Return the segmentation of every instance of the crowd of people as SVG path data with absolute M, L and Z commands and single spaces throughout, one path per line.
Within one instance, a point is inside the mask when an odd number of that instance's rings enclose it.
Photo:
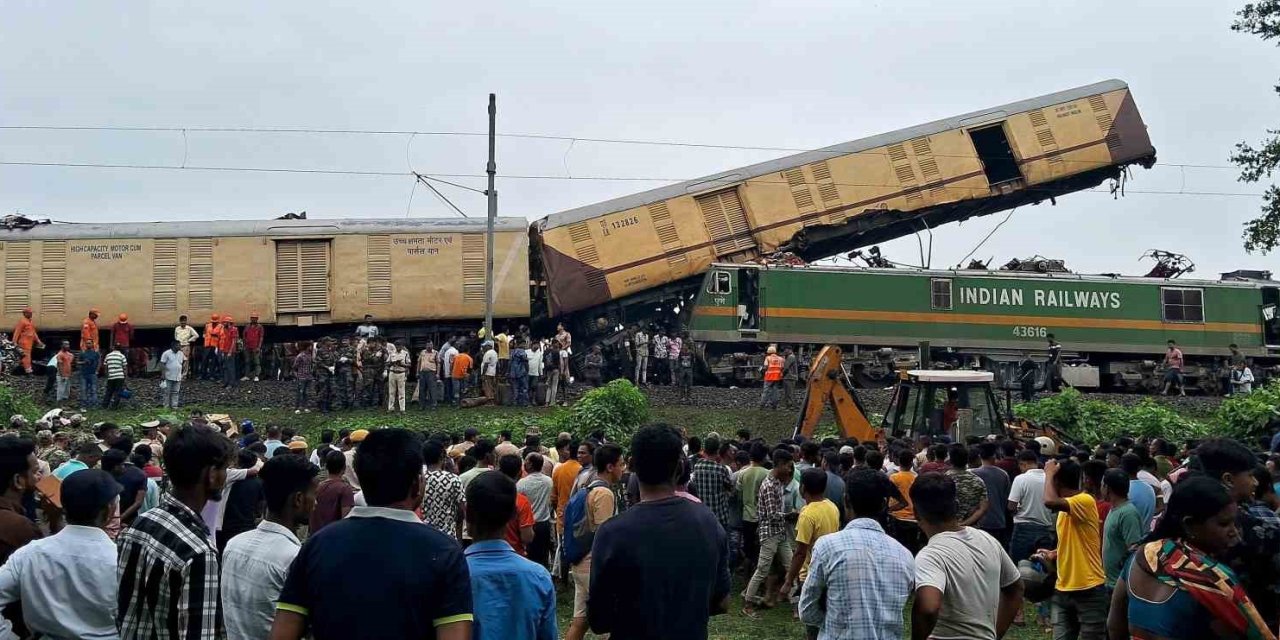
M 58 415 L 30 425 L 18 415 L 0 441 L 0 638 L 303 638 L 410 637 L 581 640 L 589 630 L 616 638 L 706 638 L 711 615 L 759 617 L 764 609 L 786 607 L 798 620 L 795 634 L 820 639 L 902 638 L 909 629 L 913 638 L 996 638 L 1043 615 L 1055 638 L 1273 638 L 1280 618 L 1280 504 L 1272 474 L 1280 455 L 1257 452 L 1229 438 L 1184 443 L 1124 438 L 1090 447 L 1060 444 L 1050 439 L 887 439 L 882 442 L 797 437 L 769 443 L 743 429 L 732 437 L 692 436 L 664 423 L 644 426 L 627 443 L 561 433 L 546 447 L 535 429 L 519 445 L 506 430 L 490 441 L 472 428 L 454 436 L 395 429 L 324 431 L 314 447 L 291 430 L 193 413 L 180 425 L 168 418 L 133 429 L 103 422 L 91 431 Z M 557 619 L 556 591 L 573 592 L 572 616 L 563 630 Z M 730 611 L 736 579 L 743 607 Z
M 45 401 L 60 406 L 71 407 L 73 389 L 80 408 L 116 408 L 133 393 L 128 381 L 154 371 L 159 376 L 159 405 L 172 409 L 180 407 L 183 382 L 195 378 L 219 384 L 228 397 L 237 393 L 241 383 L 272 379 L 292 381 L 295 387 L 295 409 L 299 412 L 370 408 L 404 412 L 411 402 L 426 410 L 444 404 L 494 403 L 521 406 L 567 404 L 570 383 L 579 382 L 595 387 L 621 377 L 640 385 L 665 384 L 681 387 L 681 397 L 688 401 L 694 377 L 694 346 L 686 334 L 632 326 L 620 340 L 597 344 L 575 357 L 571 333 L 560 323 L 552 336 L 533 337 L 528 326 L 507 327 L 489 336 L 483 328 L 466 333 L 444 334 L 438 347 L 432 340 L 413 348 L 403 339 L 386 339 L 369 314 L 353 332 L 312 341 L 269 344 L 257 313 L 250 313 L 249 323 L 239 328 L 231 315 L 213 313 L 201 333 L 181 315 L 168 348 L 154 355 L 134 339 L 134 329 L 125 313 L 108 331 L 109 342 L 99 341 L 98 309 L 91 309 L 82 324 L 78 351 L 68 339 L 42 363 L 46 378 Z M 32 351 L 46 347 L 37 333 L 32 310 L 27 308 L 13 333 L 13 341 L 22 351 L 21 370 L 33 374 Z M 789 373 L 788 403 L 794 386 L 795 363 Z M 105 390 L 99 394 L 98 379 L 106 376 Z

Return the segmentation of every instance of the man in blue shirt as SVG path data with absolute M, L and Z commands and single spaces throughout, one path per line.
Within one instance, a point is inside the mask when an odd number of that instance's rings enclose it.
M 545 568 L 517 554 L 504 539 L 509 523 L 516 513 L 517 488 L 514 482 L 501 473 L 484 473 L 475 477 L 466 488 L 467 524 L 474 541 L 465 551 L 471 577 L 471 589 L 474 608 L 473 637 L 478 640 L 554 640 L 558 638 L 555 591 L 549 574 Z
M 305 541 L 291 566 L 279 599 L 271 637 L 275 640 L 300 640 L 309 629 L 314 640 L 347 640 L 353 638 L 432 638 L 439 640 L 466 640 L 471 637 L 472 597 L 467 562 L 459 545 L 444 533 L 423 524 L 414 511 L 423 503 L 423 442 L 418 433 L 397 429 L 376 429 L 363 438 L 354 458 L 354 466 L 367 506 L 355 506 L 343 520 L 328 525 Z M 353 614 L 353 603 L 358 603 L 358 611 Z
M 1121 458 L 1121 468 L 1130 477 L 1129 500 L 1138 511 L 1142 521 L 1142 526 L 1144 531 L 1150 530 L 1151 522 L 1156 512 L 1157 504 L 1156 496 L 1153 489 L 1143 481 L 1138 479 L 1137 475 L 1141 467 L 1141 458 L 1133 453 L 1126 453 Z
M 266 450 L 266 458 L 271 459 L 277 450 L 286 445 L 281 439 L 282 434 L 280 426 L 274 425 L 269 425 L 267 429 L 267 437 L 264 443 Z
M 53 475 L 60 480 L 65 480 L 67 476 L 75 472 L 95 467 L 102 456 L 102 451 L 92 439 L 86 437 L 77 443 L 75 450 L 77 457 L 70 460 L 53 471 Z

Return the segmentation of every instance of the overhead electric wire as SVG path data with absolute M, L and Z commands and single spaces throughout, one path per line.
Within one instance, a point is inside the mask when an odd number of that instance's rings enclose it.
M 305 128 L 285 127 L 222 127 L 200 126 L 178 127 L 155 126 L 75 125 L 0 125 L 0 130 L 138 132 L 167 133 L 251 133 L 286 134 L 432 136 L 482 137 L 489 135 L 483 132 Z M 538 133 L 497 133 L 497 137 L 504 138 L 649 146 L 799 153 L 809 152 L 839 155 L 856 154 L 873 155 L 888 155 L 888 153 L 868 150 L 854 152 L 823 148 L 721 144 L 683 141 L 593 137 Z M 1161 162 L 1157 166 L 1231 170 L 1239 168 L 1234 166 L 1197 163 L 1177 163 Z M 973 158 L 972 154 L 953 154 L 931 153 L 933 157 Z M 1111 163 L 1089 160 L 1074 160 L 1063 158 L 1064 162 L 1106 165 Z
M 15 166 L 147 170 L 235 172 L 393 177 L 418 177 L 484 195 L 483 190 L 450 181 L 443 178 L 487 178 L 483 173 L 421 173 L 410 171 L 390 171 L 219 166 L 130 164 L 113 163 L 12 161 L 0 161 L 0 166 Z M 502 179 L 521 180 L 549 180 L 623 182 L 658 182 L 673 183 L 694 181 L 700 178 L 646 177 L 622 176 L 579 176 L 524 174 L 503 174 Z M 758 178 L 723 180 L 727 182 L 749 181 L 759 184 L 785 184 L 793 186 L 802 184 L 811 186 L 828 185 L 852 187 L 902 188 L 901 184 L 874 183 L 814 182 L 792 182 L 784 180 L 764 180 Z M 1184 191 L 1126 189 L 1126 193 L 1168 195 L 1263 197 L 1261 192 Z M 954 185 L 931 187 L 926 183 L 921 189 L 988 191 L 986 186 L 969 187 Z M 1111 192 L 1090 188 L 1077 191 L 1101 193 Z M 1039 187 L 1027 187 L 1030 191 L 1049 190 Z M 720 180 L 712 178 L 705 181 L 710 185 Z

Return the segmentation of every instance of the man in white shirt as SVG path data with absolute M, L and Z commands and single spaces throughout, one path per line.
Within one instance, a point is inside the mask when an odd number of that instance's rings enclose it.
M 1021 472 L 1013 480 L 1008 499 L 1009 510 L 1014 512 L 1012 533 L 1010 541 L 1010 555 L 1015 562 L 1027 559 L 1039 548 L 1053 548 L 1055 517 L 1044 504 L 1043 497 L 1045 474 L 1039 466 L 1037 454 L 1026 449 L 1017 455 L 1017 462 Z
M 356 328 L 355 335 L 359 338 L 365 340 L 371 339 L 379 336 L 379 329 L 373 322 L 373 315 L 365 314 L 363 323 Z
M 992 536 L 976 528 L 960 525 L 957 513 L 956 486 L 952 476 L 927 472 L 917 478 L 910 489 L 912 505 L 922 531 L 928 536 L 928 543 L 916 557 L 916 586 L 911 623 L 913 637 L 929 637 L 941 640 L 962 639 L 994 640 L 1005 635 L 1022 605 L 1022 585 L 1018 568 Z
M 177 409 L 179 404 L 179 396 L 187 360 L 179 341 L 175 339 L 172 343 L 170 349 L 161 355 L 160 362 L 163 377 L 162 382 L 162 406 L 171 409 Z
M 456 392 L 451 375 L 454 359 L 458 352 L 456 348 L 453 344 L 453 339 L 446 341 L 439 353 L 440 362 L 439 375 L 443 383 L 444 397 L 444 403 L 447 405 L 452 403 Z
M 221 563 L 222 576 L 221 587 L 222 608 L 228 640 L 256 640 L 269 637 L 275 616 L 277 603 L 291 564 L 298 553 L 301 545 L 294 532 L 295 528 L 307 522 L 314 505 L 319 481 L 318 468 L 301 456 L 283 455 L 271 459 L 262 469 L 260 474 L 268 512 L 256 529 L 237 535 L 226 544 Z
M 484 396 L 497 403 L 497 386 L 498 354 L 492 342 L 486 342 L 483 346 L 485 350 L 481 360 L 482 372 L 482 388 Z
M 101 470 L 91 469 L 68 475 L 61 484 L 61 498 L 67 526 L 54 536 L 33 541 L 15 551 L 0 569 L 0 607 L 20 601 L 24 620 L 30 634 L 37 637 L 115 640 L 120 637 L 116 622 L 118 584 L 116 547 L 105 531 L 108 520 L 123 488 L 110 474 Z M 0 616 L 0 639 L 17 638 L 10 621 Z
M 551 504 L 551 496 L 553 489 L 553 480 L 544 473 L 544 457 L 536 452 L 531 452 L 524 459 L 524 467 L 527 475 L 516 483 L 517 491 L 528 499 L 534 515 L 534 538 L 527 548 L 527 558 L 545 567 L 549 567 L 553 533 L 552 524 L 553 510 Z

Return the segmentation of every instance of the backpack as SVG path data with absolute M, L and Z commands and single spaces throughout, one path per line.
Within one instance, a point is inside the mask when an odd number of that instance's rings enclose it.
M 573 495 L 566 506 L 564 515 L 565 521 L 562 557 L 570 564 L 577 564 L 590 553 L 596 532 L 590 530 L 587 518 L 587 497 L 594 489 L 603 487 L 607 488 L 608 484 L 597 479 Z

